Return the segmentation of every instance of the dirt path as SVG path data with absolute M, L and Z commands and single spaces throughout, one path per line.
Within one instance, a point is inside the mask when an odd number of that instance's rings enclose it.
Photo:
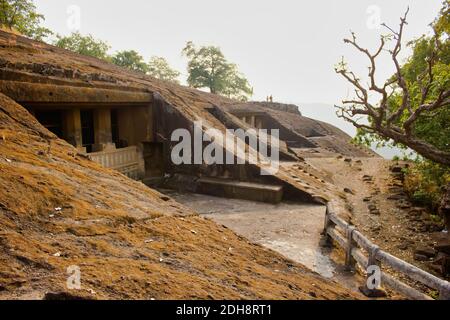
M 183 194 L 170 192 L 170 195 L 179 202 L 189 207 L 220 224 L 224 225 L 253 242 L 257 243 L 276 251 L 293 260 L 302 264 L 323 276 L 334 280 L 355 291 L 363 280 L 347 272 L 343 271 L 342 264 L 334 262 L 341 258 L 330 254 L 330 250 L 320 247 L 321 235 L 325 211 L 325 207 L 316 205 L 289 203 L 283 203 L 275 205 L 242 200 L 219 198 L 196 194 Z
M 314 158 L 307 161 L 320 169 L 328 172 L 334 183 L 342 190 L 346 190 L 347 198 L 353 209 L 352 223 L 384 249 L 395 252 L 401 259 L 412 260 L 412 253 L 408 250 L 395 249 L 402 244 L 409 243 L 408 247 L 413 248 L 415 243 L 422 243 L 426 244 L 431 241 L 429 235 L 418 232 L 408 222 L 407 215 L 411 208 L 410 204 L 403 208 L 398 207 L 398 202 L 389 199 L 392 195 L 389 189 L 392 185 L 389 169 L 391 162 L 383 159 L 354 159 L 350 162 L 333 158 Z
M 337 187 L 346 192 L 347 198 L 353 209 L 352 223 L 375 243 L 388 252 L 429 272 L 434 273 L 430 266 L 430 261 L 417 261 L 413 258 L 416 247 L 433 247 L 435 243 L 433 239 L 439 237 L 440 232 L 434 230 L 435 225 L 429 220 L 429 213 L 423 212 L 421 208 L 416 208 L 403 197 L 398 195 L 403 192 L 401 184 L 394 180 L 389 169 L 393 162 L 379 158 L 362 158 L 349 160 L 333 158 L 307 158 L 308 163 L 320 170 L 324 171 Z M 415 211 L 419 212 L 419 216 L 415 215 Z M 426 288 L 421 288 L 426 292 Z M 400 276 L 403 280 L 407 279 Z

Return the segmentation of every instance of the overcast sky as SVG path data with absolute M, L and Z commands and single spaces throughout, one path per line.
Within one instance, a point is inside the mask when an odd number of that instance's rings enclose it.
M 267 95 L 273 95 L 275 101 L 297 103 L 323 103 L 329 105 L 338 103 L 349 95 L 349 86 L 334 73 L 333 67 L 343 55 L 353 68 L 362 75 L 367 74 L 367 62 L 365 58 L 344 44 L 342 40 L 351 30 L 355 32 L 363 46 L 375 49 L 379 41 L 379 34 L 385 30 L 377 28 L 379 22 L 384 22 L 393 27 L 398 27 L 400 17 L 410 6 L 409 23 L 405 32 L 405 40 L 411 40 L 431 31 L 427 25 L 434 20 L 441 5 L 441 0 L 318 0 L 314 1 L 286 0 L 269 1 L 265 0 L 231 0 L 225 1 L 203 0 L 132 0 L 122 1 L 100 0 L 35 0 L 38 10 L 46 16 L 45 24 L 55 32 L 65 35 L 79 27 L 82 34 L 90 34 L 109 43 L 112 47 L 112 51 L 134 49 L 148 59 L 153 55 L 163 56 L 186 77 L 186 62 L 180 53 L 186 42 L 191 40 L 200 45 L 219 45 L 226 57 L 239 66 L 254 88 L 254 100 L 264 100 Z M 381 61 L 378 69 L 380 82 L 393 73 L 392 64 L 386 59 Z M 320 113 L 326 113 L 326 118 L 330 117 L 330 109 L 319 110 L 311 109 L 303 112 L 321 118 Z M 79 9 L 80 15 L 79 24 L 76 18 Z

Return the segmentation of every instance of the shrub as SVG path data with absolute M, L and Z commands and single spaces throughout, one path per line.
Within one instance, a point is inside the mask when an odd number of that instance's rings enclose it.
M 406 170 L 404 186 L 409 195 L 414 202 L 427 206 L 434 210 L 438 209 L 443 193 L 443 187 L 449 183 L 450 183 L 450 168 L 446 166 L 441 165 L 428 161 L 419 161 Z

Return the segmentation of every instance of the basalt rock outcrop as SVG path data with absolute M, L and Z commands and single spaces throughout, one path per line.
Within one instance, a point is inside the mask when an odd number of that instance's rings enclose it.
M 88 159 L 74 148 L 45 129 L 23 108 L 0 93 L 0 299 L 26 298 L 31 299 L 268 299 L 352 299 L 357 297 L 337 284 L 324 279 L 301 266 L 271 251 L 250 243 L 226 228 L 200 217 L 196 213 L 154 190 L 115 171 L 104 168 Z M 80 270 L 81 286 L 75 289 L 67 286 L 72 270 Z
M 80 99 L 86 99 L 83 103 L 123 104 L 130 101 L 145 102 L 155 99 L 160 122 L 168 128 L 180 124 L 187 126 L 200 119 L 208 126 L 224 131 L 227 126 L 209 112 L 215 106 L 234 105 L 236 101 L 158 80 L 100 61 L 5 32 L 0 32 L 0 298 L 61 299 L 342 299 L 359 298 L 348 290 L 271 251 L 251 243 L 224 227 L 200 217 L 196 213 L 158 192 L 113 170 L 104 168 L 42 126 L 21 104 L 65 102 L 72 105 Z M 298 159 L 298 167 L 288 169 L 282 168 L 271 180 L 284 184 L 294 197 L 302 196 L 323 203 L 337 191 Z M 80 270 L 81 287 L 69 288 L 68 281 L 74 270 Z M 289 108 L 283 111 L 271 109 L 286 114 Z M 254 165 L 251 170 L 255 171 L 260 168 Z

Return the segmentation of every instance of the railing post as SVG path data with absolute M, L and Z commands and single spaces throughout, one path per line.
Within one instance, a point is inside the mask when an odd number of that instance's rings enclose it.
M 353 257 L 352 256 L 352 250 L 356 245 L 355 241 L 353 239 L 353 233 L 355 229 L 355 227 L 353 226 L 349 226 L 346 231 L 347 245 L 345 249 L 345 268 L 347 271 L 351 271 L 354 269 L 355 261 Z
M 327 204 L 326 208 L 326 212 L 325 216 L 324 227 L 322 235 L 326 235 L 327 231 L 327 229 L 329 226 L 330 221 L 329 218 L 329 207 Z
M 376 266 L 381 267 L 381 265 L 380 261 L 376 259 L 377 254 L 380 250 L 380 248 L 378 246 L 374 245 L 370 251 L 369 253 L 368 262 L 368 267 L 371 266 Z
M 331 221 L 330 217 L 331 211 L 329 205 L 327 205 L 326 208 L 325 220 L 324 225 L 324 229 L 322 235 L 321 245 L 324 247 L 332 247 L 333 244 L 332 239 L 328 234 L 327 230 L 331 227 L 334 227 L 335 225 L 333 221 Z
M 381 289 L 381 263 L 376 257 L 380 249 L 378 246 L 373 246 L 369 253 L 367 268 L 366 272 L 367 272 L 366 282 L 364 286 L 360 287 L 361 292 L 368 297 L 373 298 L 377 298 L 386 297 L 387 295 L 385 291 Z M 369 268 L 375 266 L 379 267 L 378 272 L 374 270 L 372 274 L 368 273 Z M 376 287 L 369 286 L 369 283 L 373 283 L 374 280 L 376 285 L 377 281 L 380 285 Z

